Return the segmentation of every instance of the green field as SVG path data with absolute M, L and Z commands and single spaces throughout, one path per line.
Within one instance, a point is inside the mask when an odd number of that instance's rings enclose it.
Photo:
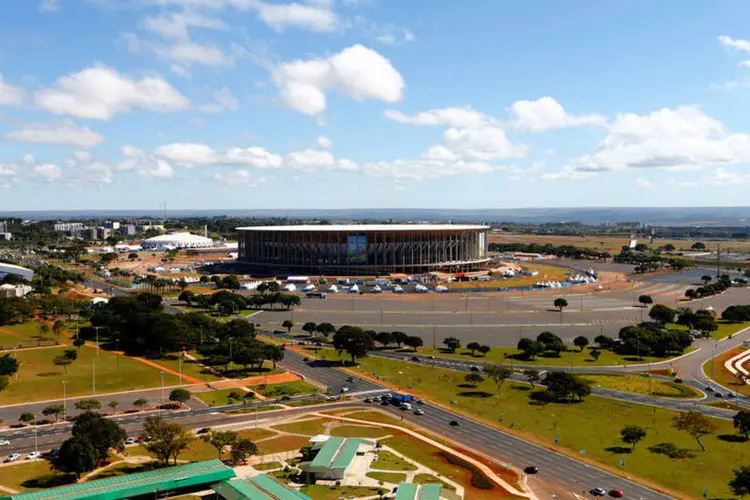
M 291 423 L 273 426 L 272 428 L 277 430 L 294 434 L 300 434 L 312 436 L 324 433 L 325 424 L 329 422 L 327 419 L 319 418 L 312 418 L 314 419 L 301 420 Z
M 370 427 L 354 425 L 345 425 L 332 428 L 330 434 L 333 436 L 352 438 L 368 438 L 377 439 L 394 433 L 394 431 L 388 428 Z
M 204 368 L 199 365 L 198 362 L 187 359 L 183 359 L 181 365 L 183 375 L 191 376 L 203 381 L 210 382 L 223 379 L 208 372 L 203 372 Z M 150 358 L 146 358 L 178 373 L 180 370 L 180 360 L 177 358 L 178 354 L 172 354 L 174 355 Z M 176 359 L 170 359 L 174 357 Z
M 16 465 L 0 467 L 0 484 L 8 488 L 18 491 L 30 491 L 67 484 L 65 475 L 51 470 L 49 462 L 45 460 L 23 463 Z M 0 495 L 5 494 L 0 491 Z M 30 481 L 33 483 L 26 483 Z
M 282 463 L 278 462 L 269 462 L 265 463 L 262 463 L 256 464 L 251 467 L 259 471 L 264 471 L 280 469 L 283 467 Z
M 721 320 L 717 320 L 716 323 L 718 329 L 710 334 L 710 339 L 719 340 L 731 335 L 733 335 L 746 328 L 750 327 L 750 322 L 742 322 L 734 323 Z M 688 330 L 688 327 L 675 324 L 668 324 L 667 326 L 672 329 L 684 330 Z
M 57 340 L 57 335 L 52 332 L 50 322 L 50 331 L 43 336 L 41 335 L 40 330 L 41 322 L 35 321 L 31 321 L 23 323 L 0 326 L 0 345 L 15 345 L 19 343 L 27 343 L 40 341 L 53 341 Z M 61 335 L 60 341 L 65 341 L 65 336 Z
M 718 427 L 717 433 L 703 438 L 707 450 L 704 454 L 688 434 L 675 430 L 671 425 L 676 412 L 649 406 L 633 404 L 590 395 L 584 402 L 573 404 L 551 403 L 543 406 L 531 397 L 539 388 L 532 391 L 527 384 L 506 383 L 499 398 L 494 383 L 486 381 L 469 390 L 462 388 L 464 374 L 442 369 L 372 357 L 362 359 L 357 370 L 366 375 L 372 374 L 405 391 L 411 383 L 413 393 L 472 416 L 488 424 L 522 436 L 546 446 L 555 447 L 554 438 L 558 436 L 560 450 L 579 457 L 581 450 L 586 450 L 586 459 L 619 471 L 620 460 L 625 458 L 625 472 L 632 476 L 638 476 L 690 497 L 699 498 L 704 488 L 708 488 L 711 498 L 729 498 L 727 483 L 731 476 L 731 468 L 726 464 L 743 463 L 747 444 L 734 442 L 731 437 L 724 439 L 717 437 L 735 435 L 731 422 L 727 420 L 711 419 Z M 640 425 L 648 429 L 648 435 L 633 453 L 623 453 L 623 444 L 619 439 L 619 430 L 626 425 Z M 691 451 L 695 458 L 675 460 L 648 450 L 650 446 L 666 442 Z M 502 415 L 502 425 L 497 422 Z M 394 438 L 387 438 L 385 444 Z M 399 449 L 403 453 L 410 451 Z
M 590 382 L 592 386 L 632 393 L 646 395 L 652 395 L 660 397 L 679 398 L 698 398 L 702 396 L 698 391 L 686 385 L 676 383 L 653 377 L 645 377 L 637 375 L 628 375 L 608 373 L 595 373 L 589 374 L 581 374 L 582 378 Z
M 407 475 L 403 473 L 381 472 L 367 472 L 366 476 L 376 480 L 381 481 L 385 483 L 398 484 L 406 480 Z
M 245 394 L 245 392 L 237 388 L 231 389 L 223 389 L 200 392 L 193 392 L 193 396 L 210 406 L 221 406 L 231 404 L 238 404 L 244 401 L 241 399 L 229 399 L 229 395 L 233 393 Z M 250 402 L 254 401 L 253 397 L 246 400 Z
M 282 383 L 254 386 L 252 389 L 269 398 L 275 398 L 283 396 L 292 396 L 306 394 L 314 394 L 322 391 L 320 388 L 299 379 L 298 381 Z
M 413 480 L 413 483 L 420 484 L 442 484 L 444 488 L 449 489 L 447 490 L 455 491 L 455 487 L 449 484 L 430 474 L 416 474 Z
M 378 452 L 376 460 L 371 465 L 372 469 L 388 471 L 412 471 L 417 470 L 416 466 L 400 457 L 387 450 L 382 450 Z
M 15 376 L 10 378 L 10 385 L 2 394 L 2 404 L 10 404 L 62 398 L 63 381 L 67 382 L 67 397 L 86 396 L 94 396 L 92 378 L 95 365 L 96 379 L 96 395 L 129 390 L 160 387 L 160 370 L 128 357 L 114 354 L 100 349 L 98 357 L 96 348 L 84 347 L 78 350 L 78 359 L 68 366 L 66 375 L 63 367 L 53 365 L 54 357 L 63 353 L 64 347 L 17 351 L 17 356 L 20 363 L 17 380 Z M 178 378 L 168 373 L 164 373 L 164 386 L 173 386 L 178 384 Z

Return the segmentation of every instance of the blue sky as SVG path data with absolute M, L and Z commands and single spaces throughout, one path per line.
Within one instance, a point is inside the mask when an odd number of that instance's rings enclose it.
M 750 98 L 750 3 L 683 0 L 677 10 L 671 2 L 603 2 L 599 1 L 549 2 L 408 0 L 4 0 L 0 20 L 0 210 L 156 208 L 163 200 L 172 208 L 219 209 L 286 208 L 490 208 L 580 206 L 748 206 L 745 194 L 750 183 L 750 126 L 746 120 Z

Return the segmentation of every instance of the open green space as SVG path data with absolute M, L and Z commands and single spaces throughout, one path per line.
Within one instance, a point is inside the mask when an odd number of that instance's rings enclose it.
M 259 452 L 259 455 L 265 455 L 290 451 L 296 451 L 309 444 L 309 438 L 302 436 L 282 436 L 258 442 L 257 444 Z
M 78 358 L 67 367 L 67 376 L 64 367 L 53 364 L 55 357 L 61 355 L 65 348 L 61 347 L 18 351 L 17 354 L 20 365 L 17 380 L 15 376 L 10 378 L 10 385 L 3 391 L 2 404 L 10 404 L 62 398 L 63 380 L 67 383 L 67 397 L 102 395 L 113 392 L 159 387 L 161 383 L 160 370 L 129 357 L 101 350 L 97 357 L 97 349 L 86 346 L 78 349 Z M 164 373 L 164 386 L 173 386 L 178 384 L 178 378 L 168 373 Z M 93 376 L 95 370 L 96 392 L 93 391 Z
M 329 422 L 327 419 L 319 418 L 312 419 L 302 420 L 280 425 L 272 426 L 273 429 L 294 434 L 300 434 L 312 436 L 324 433 L 325 428 L 325 424 Z
M 676 398 L 698 398 L 702 396 L 698 391 L 686 385 L 673 382 L 654 377 L 646 377 L 638 375 L 631 375 L 608 373 L 588 373 L 580 375 L 583 379 L 588 381 L 595 387 L 645 395 L 651 395 L 659 397 Z
M 152 470 L 159 465 L 155 462 L 150 462 L 143 464 L 121 463 L 115 464 L 90 477 L 87 481 L 91 481 L 95 480 L 121 476 L 136 473 L 144 472 Z
M 193 396 L 210 406 L 220 406 L 232 404 L 238 404 L 243 403 L 243 399 L 239 398 L 230 398 L 230 394 L 239 395 L 244 395 L 249 393 L 237 388 L 225 389 L 213 390 L 202 392 L 194 392 Z M 247 401 L 250 402 L 254 400 L 253 398 L 248 396 Z
M 40 461 L 28 462 L 15 465 L 0 467 L 0 485 L 18 491 L 31 491 L 40 489 L 68 484 L 66 476 L 58 472 L 52 470 L 48 461 L 44 460 Z
M 385 483 L 398 484 L 406 480 L 407 475 L 403 473 L 383 472 L 367 472 L 366 476 L 376 480 L 381 481 Z
M 379 411 L 373 410 L 353 411 L 341 410 L 342 413 L 345 412 L 345 418 L 359 419 L 367 421 L 398 425 L 403 425 L 403 422 L 392 416 Z
M 282 369 L 273 367 L 273 363 L 269 361 L 264 361 L 261 367 L 254 365 L 241 365 L 231 362 L 226 366 L 219 366 L 215 368 L 224 375 L 225 378 L 241 378 L 264 375 L 273 375 L 285 372 Z M 196 351 L 190 351 L 189 353 L 200 362 L 204 361 L 207 358 Z
M 370 427 L 354 425 L 345 425 L 332 428 L 330 432 L 330 435 L 342 437 L 353 438 L 359 437 L 376 439 L 394 433 L 393 430 L 386 428 Z
M 308 485 L 302 488 L 301 492 L 308 496 L 313 500 L 338 500 L 342 498 L 350 498 L 373 497 L 378 495 L 378 488 L 372 487 L 350 486 L 337 486 L 319 485 Z
M 469 415 L 487 424 L 521 436 L 546 446 L 556 447 L 560 450 L 580 458 L 580 450 L 586 450 L 584 459 L 620 471 L 620 460 L 625 459 L 625 472 L 632 477 L 640 477 L 687 497 L 699 498 L 706 487 L 712 498 L 726 498 L 730 496 L 727 483 L 733 475 L 726 463 L 743 463 L 747 443 L 736 443 L 734 430 L 730 420 L 710 419 L 717 426 L 716 433 L 702 438 L 708 451 L 702 452 L 692 436 L 671 427 L 677 412 L 649 406 L 592 396 L 579 403 L 541 403 L 533 395 L 544 390 L 538 387 L 532 390 L 527 384 L 505 383 L 499 396 L 494 382 L 486 381 L 469 390 L 462 388 L 464 374 L 444 369 L 374 357 L 361 359 L 356 371 L 368 376 L 375 372 L 377 377 L 396 387 L 413 393 Z M 647 436 L 631 453 L 619 438 L 619 430 L 626 425 L 639 425 L 647 429 Z M 694 458 L 674 459 L 648 449 L 660 443 L 671 443 L 679 448 L 688 449 Z M 405 438 L 387 438 L 383 443 L 412 458 L 416 446 L 401 446 Z M 451 476 L 433 468 L 447 477 Z
M 209 382 L 221 380 L 221 377 L 213 374 L 205 370 L 198 362 L 189 359 L 183 358 L 181 364 L 179 358 L 179 354 L 176 353 L 159 357 L 148 357 L 146 358 L 178 373 L 180 372 L 180 363 L 183 375 L 191 376 L 200 380 Z
M 246 408 L 235 410 L 227 411 L 223 413 L 232 415 L 239 414 L 247 414 L 262 413 L 268 411 L 283 409 L 283 407 L 278 405 L 267 405 L 269 406 L 264 406 L 252 408 Z
M 390 471 L 413 471 L 417 469 L 417 467 L 402 458 L 387 450 L 380 450 L 377 454 L 376 460 L 372 462 L 371 469 Z
M 283 467 L 283 464 L 279 462 L 268 462 L 264 463 L 253 464 L 253 468 L 259 471 L 264 471 L 280 469 Z
M 53 341 L 57 340 L 57 335 L 51 330 L 52 322 L 48 323 L 50 330 L 44 334 L 41 333 L 42 321 L 30 321 L 11 325 L 6 325 L 0 326 L 0 345 L 35 342 L 40 341 Z M 61 336 L 60 341 L 65 340 L 65 336 Z
M 433 475 L 429 474 L 419 473 L 421 474 L 416 474 L 412 481 L 413 483 L 418 484 L 442 484 L 444 488 L 445 488 L 451 491 L 455 491 L 455 487 L 441 480 L 437 477 Z
M 719 340 L 729 336 L 729 335 L 733 335 L 746 328 L 750 327 L 750 322 L 730 322 L 718 319 L 716 322 L 718 329 L 710 334 L 710 339 Z M 672 329 L 688 330 L 688 327 L 675 324 L 668 324 L 667 326 Z
M 314 394 L 320 392 L 320 388 L 301 380 L 297 381 L 273 384 L 255 386 L 252 389 L 269 398 L 274 398 L 284 396 L 292 396 L 304 394 Z

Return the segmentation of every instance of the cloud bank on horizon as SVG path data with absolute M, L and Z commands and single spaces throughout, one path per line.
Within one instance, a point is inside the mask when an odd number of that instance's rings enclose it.
M 566 6 L 549 5 L 545 11 L 511 2 L 490 2 L 469 6 L 454 2 L 417 0 L 395 7 L 391 0 L 9 0 L 0 26 L 0 209 L 125 208 L 154 206 L 166 199 L 173 208 L 374 208 L 387 207 L 464 208 L 538 206 L 646 206 L 747 205 L 745 192 L 750 182 L 750 126 L 744 120 L 750 100 L 750 32 L 741 22 L 750 6 L 713 5 L 687 0 L 678 11 L 639 0 L 623 8 L 589 0 Z

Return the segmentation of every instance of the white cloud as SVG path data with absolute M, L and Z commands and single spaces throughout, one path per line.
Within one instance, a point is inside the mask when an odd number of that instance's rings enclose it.
M 718 36 L 718 41 L 722 46 L 736 50 L 741 52 L 750 53 L 750 41 L 741 39 L 734 39 L 726 35 Z
M 403 95 L 404 83 L 403 78 L 387 59 L 375 51 L 358 44 L 345 49 L 339 53 L 329 57 L 306 60 L 298 60 L 280 65 L 275 72 L 274 79 L 279 89 L 281 98 L 286 106 L 308 115 L 318 115 L 326 109 L 325 91 L 335 91 L 359 101 L 366 100 L 377 100 L 390 103 L 400 101 Z
M 584 179 L 592 177 L 597 174 L 591 172 L 579 171 L 570 166 L 566 166 L 557 172 L 552 172 L 544 173 L 539 177 L 543 180 L 575 180 Z
M 208 16 L 194 10 L 186 10 L 179 12 L 171 12 L 173 13 L 157 16 L 148 16 L 143 22 L 143 28 L 149 31 L 165 38 L 180 39 L 189 39 L 188 28 L 198 28 L 216 30 L 226 30 L 228 27 L 220 18 Z
M 25 96 L 25 91 L 19 86 L 9 84 L 4 82 L 2 74 L 0 74 L 0 105 L 5 106 L 18 106 L 23 103 Z
M 5 134 L 4 138 L 11 141 L 33 143 L 40 143 L 64 145 L 87 149 L 91 149 L 104 141 L 104 138 L 99 134 L 86 127 L 81 126 L 69 120 L 49 123 L 37 123 L 27 124 L 20 128 Z
M 487 162 L 471 161 L 448 161 L 421 158 L 417 159 L 401 159 L 390 161 L 371 162 L 362 165 L 361 169 L 363 173 L 377 177 L 383 177 L 398 180 L 410 180 L 419 181 L 449 176 L 462 176 L 486 174 L 495 171 L 504 170 L 505 167 L 494 165 Z
M 62 176 L 62 171 L 58 165 L 52 164 L 41 164 L 35 166 L 33 170 L 34 174 L 38 177 L 48 182 L 51 182 L 61 178 Z
M 643 178 L 637 178 L 635 182 L 636 186 L 642 188 L 650 188 L 654 187 L 653 183 L 647 179 Z
M 311 149 L 304 149 L 306 150 L 292 152 L 287 155 L 286 160 L 286 164 L 291 168 L 295 170 L 306 171 L 312 171 L 325 170 L 330 171 L 334 170 L 339 171 L 355 171 L 359 168 L 357 164 L 351 160 L 347 159 L 336 159 L 331 152 Z
M 380 35 L 376 36 L 377 41 L 386 45 L 396 45 L 411 42 L 416 39 L 415 35 L 409 29 L 397 29 L 391 26 L 387 26 Z
M 144 176 L 165 179 L 169 179 L 174 177 L 174 171 L 170 164 L 164 160 L 158 159 L 142 150 L 125 144 L 122 149 L 125 159 L 118 163 L 115 168 L 119 171 L 134 172 Z
M 602 125 L 606 123 L 606 117 L 598 114 L 574 115 L 569 114 L 556 100 L 550 97 L 543 97 L 534 101 L 523 100 L 515 102 L 507 109 L 513 117 L 512 125 L 519 129 L 534 132 L 540 132 L 557 129 L 585 125 Z
M 610 128 L 610 133 L 593 153 L 574 158 L 569 165 L 577 171 L 594 173 L 603 171 L 633 168 L 656 168 L 676 170 L 688 170 L 710 165 L 727 165 L 750 162 L 750 134 L 728 134 L 723 124 L 702 112 L 698 107 L 682 106 L 675 109 L 665 108 L 646 115 L 628 113 L 618 115 Z
M 333 11 L 329 2 L 308 2 L 308 4 L 293 3 L 283 4 L 274 4 L 258 2 L 257 11 L 261 21 L 279 31 L 288 26 L 294 26 L 309 29 L 313 31 L 328 32 L 335 30 L 339 25 L 338 17 Z
M 325 148 L 329 149 L 333 147 L 333 141 L 330 139 L 324 136 L 319 136 L 316 141 L 317 145 L 323 148 Z
M 493 122 L 492 118 L 467 106 L 468 107 L 454 107 L 424 111 L 411 116 L 406 115 L 396 110 L 387 110 L 384 114 L 387 118 L 401 123 L 413 125 L 445 125 L 455 127 L 475 127 L 481 125 L 488 124 Z
M 239 169 L 229 173 L 218 173 L 214 174 L 214 179 L 217 181 L 232 187 L 238 186 L 245 187 L 252 187 L 250 188 L 258 187 L 258 185 L 267 181 L 265 178 L 255 178 L 251 173 L 244 169 Z
M 94 66 L 58 79 L 53 87 L 37 91 L 34 97 L 36 105 L 51 113 L 61 115 L 65 114 L 85 118 L 108 120 L 117 114 L 130 112 L 134 107 L 160 112 L 166 112 L 189 108 L 190 103 L 183 95 L 162 78 L 150 76 L 137 80 L 121 75 L 113 69 L 102 66 Z
M 236 148 L 230 149 L 227 153 L 225 163 L 233 165 L 242 165 L 251 166 L 257 168 L 278 168 L 282 166 L 283 159 L 278 155 L 270 153 L 261 147 L 251 147 L 246 149 Z
M 218 155 L 214 150 L 205 144 L 187 143 L 174 143 L 172 144 L 164 145 L 157 148 L 154 152 L 155 155 L 181 165 L 190 167 L 198 165 L 209 165 L 216 164 L 218 160 Z
M 721 168 L 716 168 L 711 176 L 707 177 L 706 180 L 711 184 L 718 186 L 738 185 L 747 183 L 750 179 L 750 174 L 745 174 L 733 173 Z
M 513 144 L 501 128 L 487 127 L 455 128 L 448 129 L 443 136 L 445 149 L 453 154 L 456 158 L 487 161 L 524 157 L 526 152 L 525 147 Z M 431 148 L 433 157 L 435 151 Z
M 39 11 L 44 12 L 55 12 L 59 10 L 60 4 L 60 0 L 44 0 L 39 7 Z
M 175 63 L 172 69 L 183 77 L 188 71 L 184 68 L 193 64 L 200 64 L 212 67 L 226 67 L 234 64 L 235 56 L 226 53 L 219 45 L 198 43 L 187 39 L 180 39 L 164 42 L 144 40 L 135 33 L 125 33 L 120 36 L 125 42 L 130 52 L 137 54 L 144 52 L 150 52 L 161 58 Z
M 207 113 L 221 113 L 227 111 L 235 111 L 239 109 L 239 102 L 227 87 L 223 87 L 214 93 L 213 101 L 209 103 L 199 106 L 200 110 Z

